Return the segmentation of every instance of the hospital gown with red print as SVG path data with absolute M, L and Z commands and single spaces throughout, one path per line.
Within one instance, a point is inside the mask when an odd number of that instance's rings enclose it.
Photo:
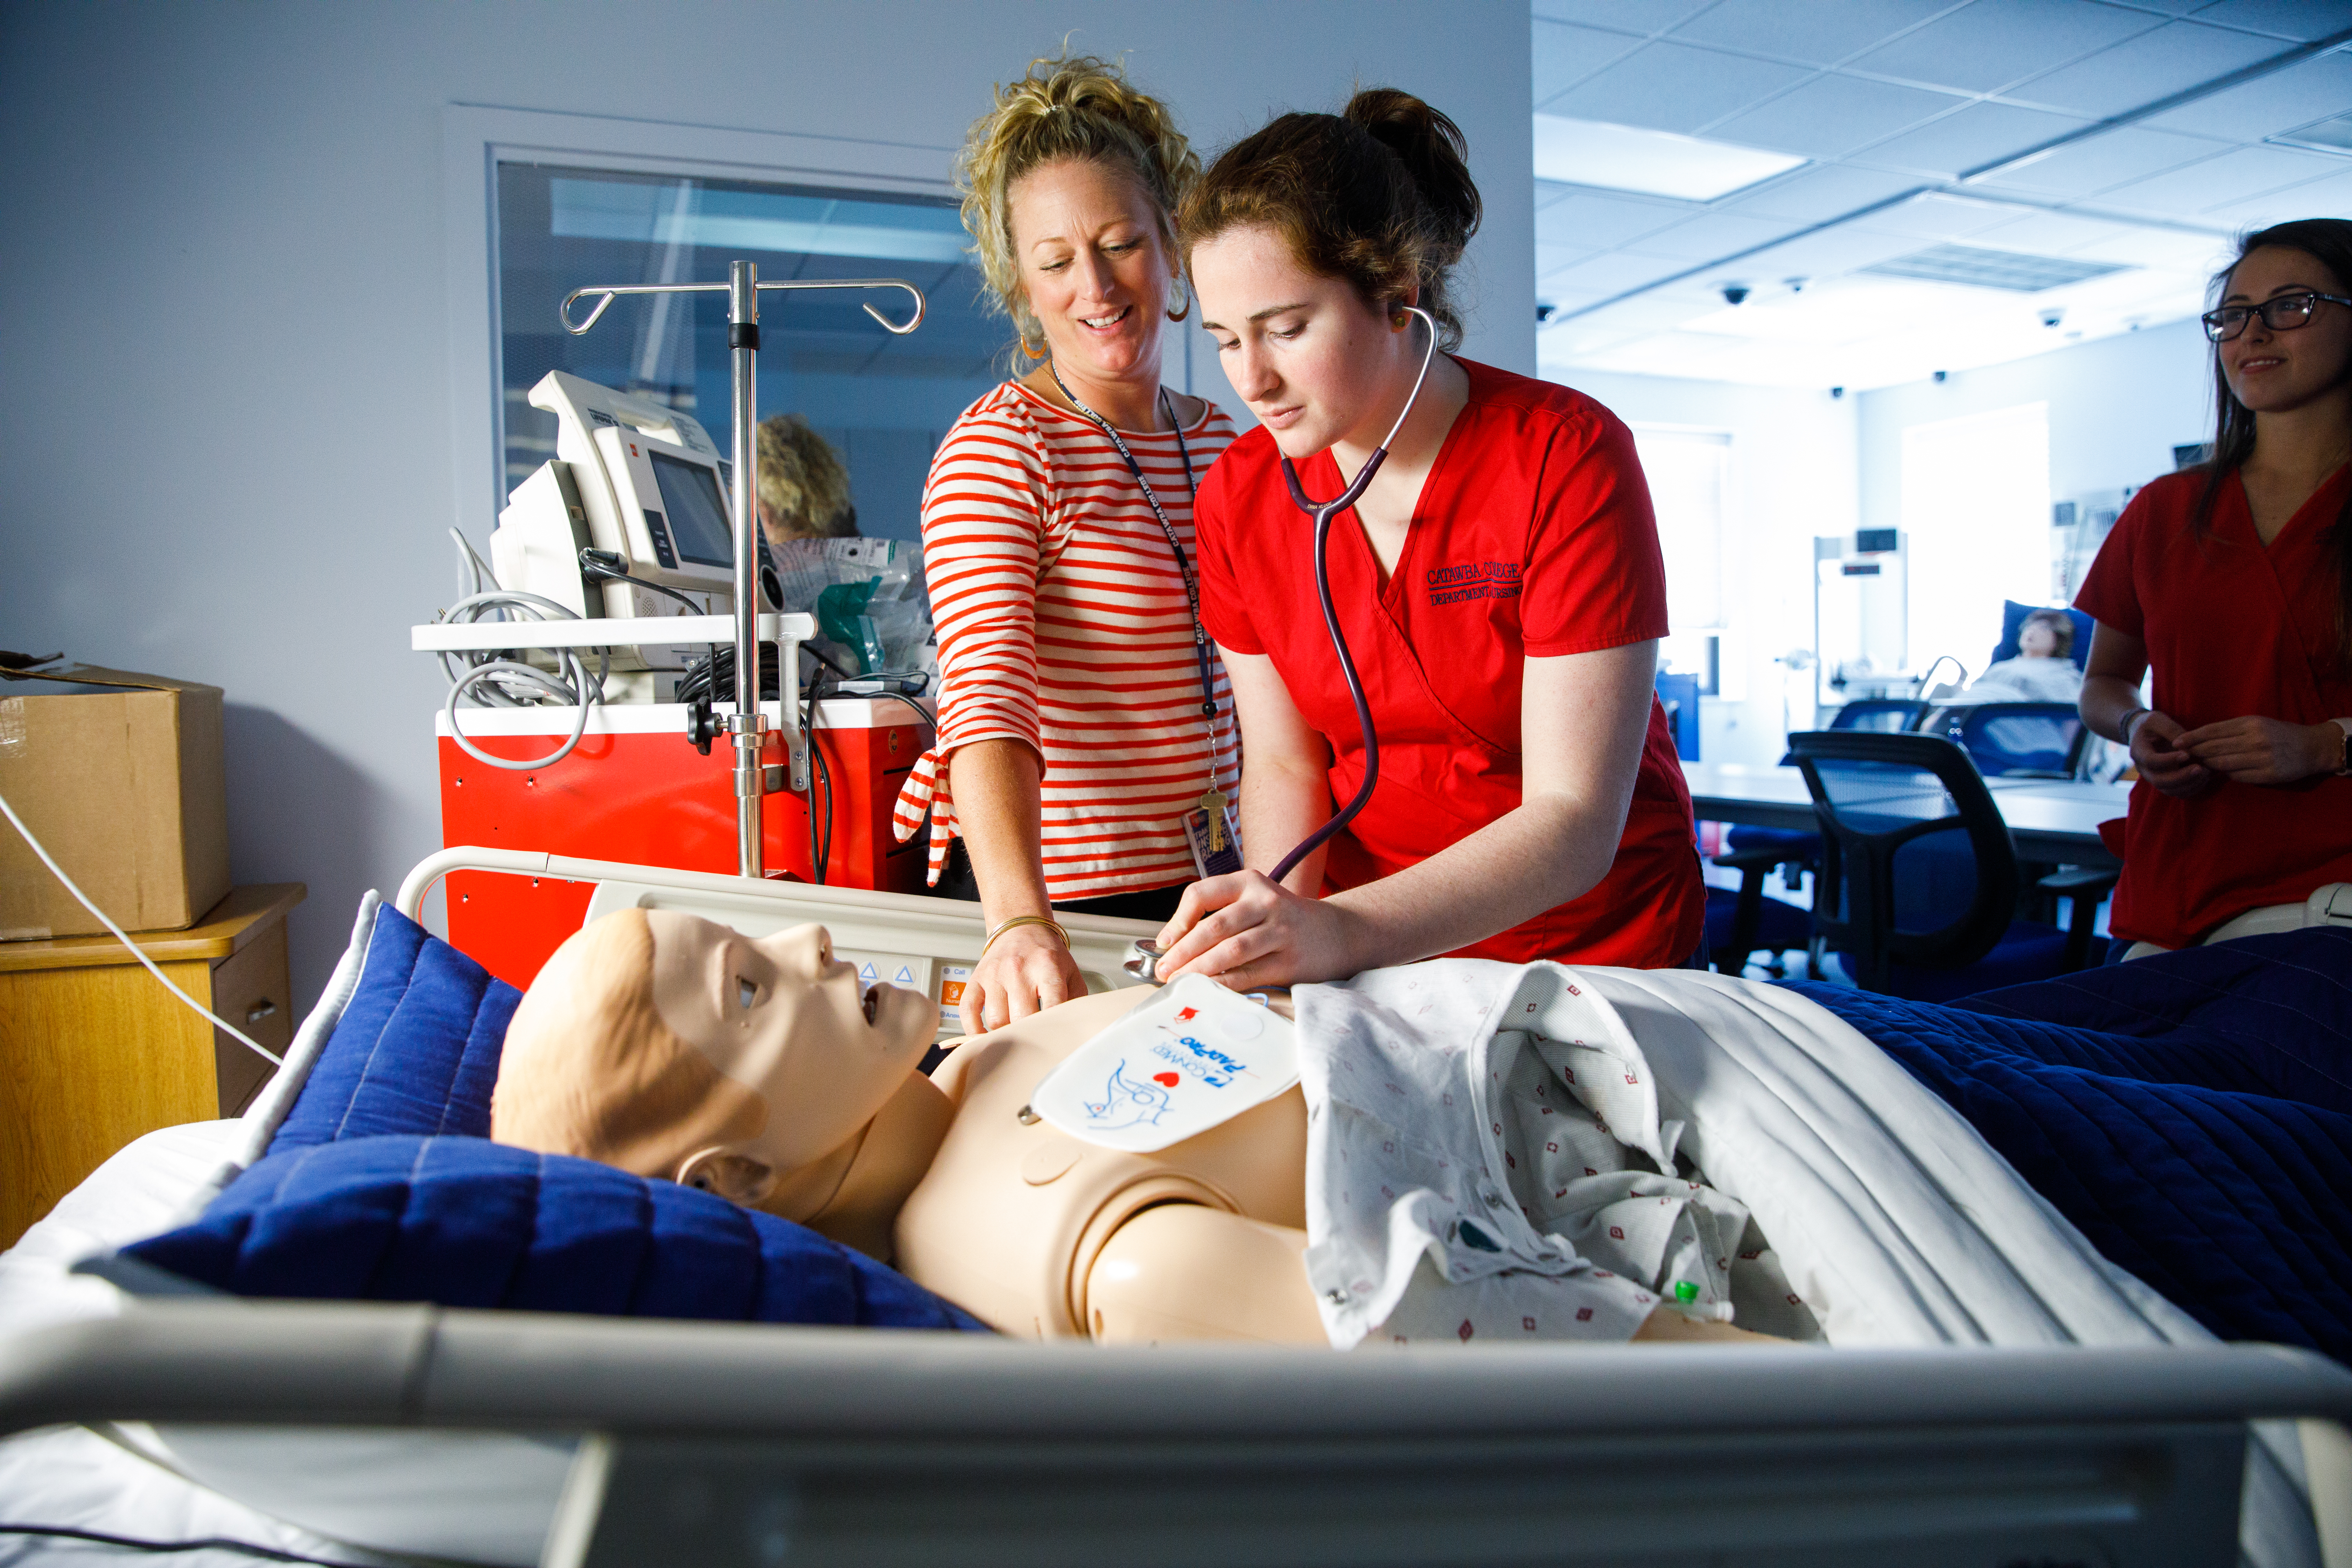
M 1347 984 L 1302 987 L 1297 993 L 1302 1081 L 1309 1107 L 1307 1264 L 1333 1345 L 1628 1340 L 1662 1301 L 1691 1315 L 1799 1340 L 1820 1333 L 1744 1205 L 1708 1185 L 1676 1154 L 1683 1123 L 1664 1120 L 1640 1050 L 1583 972 L 1548 963 L 1521 969 L 1484 960 L 1453 960 L 1371 972 Z

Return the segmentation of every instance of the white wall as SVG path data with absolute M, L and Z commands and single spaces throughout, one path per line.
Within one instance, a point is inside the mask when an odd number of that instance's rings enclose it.
M 441 139 L 445 106 L 460 103 L 869 140 L 924 149 L 939 175 L 992 84 L 1062 45 L 1126 56 L 1136 79 L 1173 103 L 1194 139 L 1213 150 L 1286 108 L 1337 109 L 1353 83 L 1394 83 L 1424 95 L 1464 125 L 1487 205 L 1469 353 L 1523 372 L 1534 369 L 1528 22 L 1524 0 L 1478 0 L 1433 12 L 1401 0 L 1301 0 L 1275 10 L 1234 0 L 755 5 L 712 0 L 362 6 L 257 0 L 247 5 L 10 5 L 0 25 L 0 420 L 16 455 L 0 494 L 0 645 L 211 681 L 226 688 L 233 868 L 239 881 L 302 879 L 311 891 L 292 929 L 297 993 L 316 995 L 363 888 L 390 889 L 440 838 L 431 721 L 442 687 L 435 662 L 407 651 L 407 628 L 449 600 L 453 354 L 488 353 L 488 343 L 451 345 Z
M 2192 319 L 2084 343 L 1997 366 L 1952 374 L 1945 383 L 1923 381 L 1859 395 L 1860 453 L 1863 527 L 1901 527 L 1903 431 L 1908 426 L 2038 402 L 2048 405 L 2050 489 L 2053 500 L 2143 484 L 2173 468 L 2172 447 L 2211 439 L 2210 349 Z
M 1776 656 L 1811 643 L 1811 538 L 1853 531 L 1857 510 L 1855 401 L 1822 392 L 1547 368 L 1545 374 L 1597 398 L 1630 424 L 1675 425 L 1730 433 L 1732 440 L 1726 506 L 1727 598 L 1739 637 L 1734 647 L 1747 674 L 1745 700 L 1702 700 L 1701 754 L 1705 761 L 1775 763 L 1783 751 L 1782 671 Z M 1785 689 L 1799 728 L 1810 723 L 1813 685 L 1810 671 L 1790 672 Z

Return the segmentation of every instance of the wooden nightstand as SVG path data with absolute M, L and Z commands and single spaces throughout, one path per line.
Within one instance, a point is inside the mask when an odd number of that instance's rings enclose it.
M 267 1061 L 215 1028 L 168 992 L 109 934 L 0 943 L 0 1248 L 9 1245 L 100 1163 L 133 1139 L 160 1127 L 238 1115 L 274 1070 Z M 285 916 L 307 896 L 304 884 L 238 887 L 189 930 L 131 934 L 150 958 L 189 994 L 276 1053 L 289 1045 L 295 1024 L 289 979 Z

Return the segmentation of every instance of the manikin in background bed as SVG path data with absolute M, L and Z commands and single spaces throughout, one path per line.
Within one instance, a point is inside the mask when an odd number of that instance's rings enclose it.
M 937 1023 L 927 998 L 882 984 L 865 992 L 819 926 L 801 926 L 759 942 L 682 913 L 625 910 L 569 939 L 535 980 L 509 1028 L 491 1110 L 494 1140 L 603 1161 L 643 1176 L 672 1179 L 800 1223 L 887 1262 L 1010 1334 L 1116 1341 L 1219 1338 L 1320 1344 L 1334 1341 L 1307 1268 L 1309 1116 L 1298 1087 L 1154 1154 L 1124 1152 L 1069 1140 L 1027 1110 L 1034 1089 L 1061 1060 L 1137 1002 L 1133 992 L 1082 998 L 962 1047 L 931 1079 L 917 1072 Z M 1599 1225 L 1624 1246 L 1556 1247 L 1544 1268 L 1449 1285 L 1424 1263 L 1412 1301 L 1387 1315 L 1382 1339 L 1458 1337 L 1507 1315 L 1510 1337 L 1761 1342 L 1761 1337 L 1660 1303 L 1656 1256 L 1622 1226 Z M 1661 1208 L 1711 1240 L 1726 1226 L 1724 1271 L 1746 1228 L 1746 1209 L 1654 1167 L 1601 1195 Z M 1599 1116 L 1552 1090 L 1589 1141 Z M 1495 1253 L 1475 1226 L 1457 1226 L 1456 1246 Z M 1626 1196 L 1645 1183 L 1673 1189 L 1671 1197 Z

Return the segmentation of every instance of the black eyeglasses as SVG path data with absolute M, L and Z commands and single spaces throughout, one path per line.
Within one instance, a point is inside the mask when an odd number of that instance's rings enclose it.
M 2200 317 L 2209 340 L 2218 342 L 2232 340 L 2242 334 L 2250 320 L 2258 313 L 2268 330 L 2275 331 L 2297 329 L 2306 324 L 2317 302 L 2322 300 L 2352 307 L 2352 299 L 2312 290 L 2273 297 L 2258 306 L 2228 305 Z

